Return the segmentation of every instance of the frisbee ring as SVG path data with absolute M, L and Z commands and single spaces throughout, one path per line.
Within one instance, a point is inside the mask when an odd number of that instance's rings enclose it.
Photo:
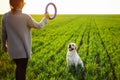
M 51 20 L 55 18 L 57 13 L 57 9 L 54 3 L 48 3 L 45 9 L 45 13 L 48 13 L 49 15 L 48 8 L 51 4 L 53 6 L 55 11 L 53 16 L 50 16 L 49 19 Z

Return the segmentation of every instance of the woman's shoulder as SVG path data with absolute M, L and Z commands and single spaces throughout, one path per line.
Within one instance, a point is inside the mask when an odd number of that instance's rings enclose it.
M 26 20 L 32 19 L 32 18 L 29 14 L 23 13 L 19 13 L 21 14 L 17 14 L 17 16 L 24 18 Z M 11 11 L 4 13 L 2 17 L 2 19 L 6 19 L 7 17 L 11 15 Z M 16 16 L 16 14 L 14 15 Z M 13 15 L 12 14 L 12 16 L 13 16 Z
M 2 17 L 2 20 L 6 19 L 9 15 L 10 14 L 10 10 L 9 12 L 4 13 Z
M 22 14 L 25 18 L 30 19 L 31 17 L 29 14 L 23 13 Z

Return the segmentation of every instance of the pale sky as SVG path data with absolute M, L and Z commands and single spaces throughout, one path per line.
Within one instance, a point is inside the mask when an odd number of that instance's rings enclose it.
M 120 14 L 120 0 L 25 0 L 26 4 L 23 9 L 24 14 L 25 13 L 32 14 L 44 14 L 45 10 L 45 5 L 46 7 L 47 3 L 51 2 L 55 3 L 55 4 L 57 8 L 57 14 Z M 0 14 L 3 14 L 9 11 L 10 10 L 9 5 L 9 0 L 0 0 Z M 50 6 L 49 11 L 50 12 L 52 13 L 54 11 L 52 6 L 51 8 Z

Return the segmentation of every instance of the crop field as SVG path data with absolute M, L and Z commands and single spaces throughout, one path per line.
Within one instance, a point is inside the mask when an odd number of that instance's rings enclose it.
M 39 29 L 33 29 L 31 30 L 32 34 L 32 57 L 29 61 L 27 69 L 27 80 L 120 80 L 120 15 L 59 15 L 53 20 L 49 20 L 47 25 L 42 29 L 38 30 Z M 84 71 L 78 70 L 76 74 L 71 72 L 68 72 L 66 68 L 66 59 L 67 47 L 70 42 L 72 42 L 76 43 L 77 47 L 77 51 L 79 55 L 83 61 L 85 66 L 85 70 Z M 15 80 L 15 64 L 12 60 L 8 58 L 8 54 L 3 52 L 0 49 L 0 80 Z M 32 16 L 35 20 L 39 22 L 43 16 L 37 15 L 32 15 Z M 0 24 L 0 33 L 1 31 L 1 22 Z M 2 15 L 1 17 L 0 15 L 0 21 L 1 19 Z M 1 40 L 1 35 L 0 38 Z M 1 41 L 0 44 L 1 46 Z

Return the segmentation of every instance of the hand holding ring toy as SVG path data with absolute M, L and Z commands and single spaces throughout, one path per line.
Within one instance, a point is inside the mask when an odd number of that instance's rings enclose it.
M 51 20 L 55 18 L 57 13 L 57 9 L 54 3 L 48 3 L 45 9 L 45 13 L 48 13 L 48 8 L 51 4 L 53 6 L 55 11 L 53 16 L 50 16 L 49 14 L 49 19 Z

